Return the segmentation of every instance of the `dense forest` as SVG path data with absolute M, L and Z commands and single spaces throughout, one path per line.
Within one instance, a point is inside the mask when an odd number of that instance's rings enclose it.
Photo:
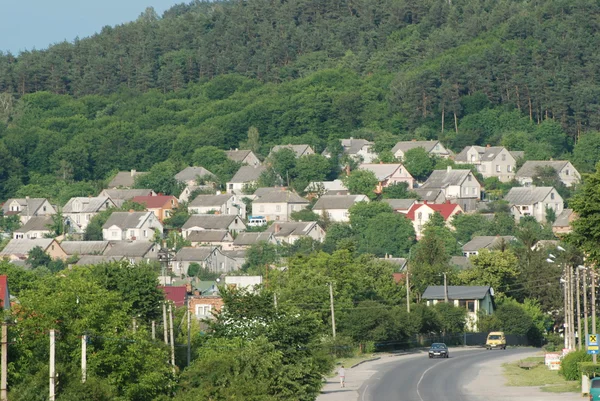
M 105 28 L 93 37 L 57 44 L 47 49 L 0 57 L 0 199 L 13 195 L 24 185 L 59 179 L 69 182 L 103 180 L 116 170 L 131 169 L 146 170 L 158 162 L 169 160 L 182 164 L 192 163 L 192 153 L 198 146 L 212 145 L 223 149 L 238 148 L 252 125 L 259 130 L 263 155 L 276 143 L 308 143 L 322 151 L 330 139 L 352 136 L 375 140 L 378 150 L 389 149 L 398 139 L 439 139 L 456 151 L 469 144 L 500 144 L 515 150 L 525 150 L 529 159 L 570 158 L 582 171 L 592 171 L 600 153 L 600 129 L 596 50 L 600 37 L 596 22 L 600 7 L 595 1 L 439 0 L 415 0 L 279 1 L 252 0 L 248 1 L 196 2 L 178 5 L 159 16 L 149 8 L 133 23 Z

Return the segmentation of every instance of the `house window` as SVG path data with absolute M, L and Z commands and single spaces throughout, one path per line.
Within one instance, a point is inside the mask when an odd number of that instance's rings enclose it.
M 231 191 L 233 188 L 233 184 L 229 184 L 228 186 Z
M 512 172 L 512 167 L 513 166 L 509 165 L 507 167 L 507 172 L 510 172 L 508 173 Z
M 475 155 L 471 155 L 471 162 L 474 162 L 475 160 Z
M 148 236 L 147 234 L 147 230 L 143 230 L 143 234 L 146 239 Z
M 473 187 L 472 190 L 472 194 L 475 195 L 477 194 L 477 188 Z
M 55 246 L 53 245 L 51 245 L 51 250 L 54 251 L 55 250 Z
M 522 206 L 522 211 L 528 211 L 529 209 L 529 207 L 527 206 Z
M 207 317 L 211 315 L 212 307 L 212 305 L 204 304 L 199 304 L 201 305 L 196 305 L 196 315 L 199 317 Z
M 225 265 L 224 262 L 221 262 L 220 265 L 221 270 L 224 270 L 225 269 Z
M 472 179 L 471 175 L 468 175 L 467 177 L 467 181 L 470 182 L 472 181 Z
M 502 161 L 506 161 L 506 155 L 504 154 L 502 154 Z
M 116 231 L 112 231 L 112 237 L 115 238 L 117 237 L 117 232 Z
M 501 167 L 500 165 L 496 165 L 496 172 L 500 173 L 501 171 Z
M 276 212 L 281 212 L 281 205 L 276 205 Z
M 418 220 L 422 220 L 422 212 L 419 212 L 418 215 Z
M 43 211 L 46 212 L 47 211 L 47 207 L 45 206 L 43 206 Z M 568 172 L 568 170 L 566 171 Z M 566 174 L 568 175 L 568 173 Z
M 568 169 L 566 170 L 565 171 L 565 175 L 568 176 L 570 175 L 570 173 Z
M 555 199 L 555 195 L 552 191 L 551 195 L 551 199 L 554 200 Z
M 135 232 L 132 230 L 130 230 L 129 236 L 133 238 L 135 236 Z
M 468 312 L 473 313 L 475 312 L 475 301 L 473 300 L 459 300 L 459 306 L 467 309 Z

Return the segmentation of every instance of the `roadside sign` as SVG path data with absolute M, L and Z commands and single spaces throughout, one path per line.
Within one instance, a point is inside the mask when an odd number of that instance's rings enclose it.
M 599 354 L 600 348 L 599 339 L 597 334 L 589 334 L 587 338 L 587 353 L 590 354 Z
M 545 365 L 551 370 L 559 370 L 561 365 L 561 354 L 557 353 L 547 353 L 545 356 Z

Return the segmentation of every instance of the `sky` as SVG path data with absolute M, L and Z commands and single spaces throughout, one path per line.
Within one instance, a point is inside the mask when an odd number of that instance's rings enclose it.
M 0 52 L 10 52 L 16 55 L 22 50 L 44 49 L 53 44 L 66 40 L 71 42 L 77 37 L 82 38 L 90 36 L 98 32 L 106 25 L 117 25 L 135 20 L 147 7 L 152 6 L 159 16 L 173 5 L 180 3 L 189 3 L 189 0 L 0 0 Z

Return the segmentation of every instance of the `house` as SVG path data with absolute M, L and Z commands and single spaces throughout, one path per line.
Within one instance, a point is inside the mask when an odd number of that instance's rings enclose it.
M 281 190 L 269 192 L 253 200 L 252 205 L 253 213 L 263 216 L 269 221 L 289 221 L 291 213 L 295 211 L 299 211 L 305 208 L 309 205 L 309 201 L 301 197 L 294 192 L 284 189 Z
M 264 242 L 272 244 L 278 243 L 272 233 L 262 232 L 240 232 L 237 236 L 233 242 L 233 249 L 246 249 L 250 247 L 259 243 Z
M 194 231 L 213 230 L 226 230 L 232 233 L 238 233 L 246 230 L 246 225 L 240 217 L 235 215 L 224 215 L 202 214 L 194 214 L 189 217 L 182 227 L 182 234 L 185 239 Z
M 26 223 L 30 217 L 41 216 L 46 216 L 56 214 L 55 208 L 51 205 L 47 199 L 43 198 L 32 198 L 26 197 L 24 198 L 10 198 L 3 204 L 2 208 L 4 216 L 18 215 L 22 224 Z
M 70 231 L 73 232 L 80 233 L 84 232 L 91 219 L 99 213 L 117 205 L 109 198 L 105 196 L 100 196 L 98 197 L 77 197 L 71 198 L 63 208 L 62 212 L 64 217 L 68 218 L 67 222 L 70 226 Z
M 349 222 L 349 210 L 355 203 L 362 202 L 369 202 L 369 198 L 365 195 L 324 195 L 319 198 L 313 207 L 313 212 L 322 215 L 326 213 L 332 222 Z
M 442 145 L 440 141 L 418 141 L 415 140 L 411 141 L 403 141 L 399 142 L 393 147 L 391 151 L 394 156 L 399 159 L 404 159 L 406 151 L 411 149 L 420 147 L 424 149 L 429 154 L 433 156 L 437 156 L 443 158 L 447 158 L 451 156 L 451 152 Z
M 103 255 L 109 245 L 109 241 L 63 241 L 60 245 L 69 257 L 72 256 L 95 255 Z
M 92 266 L 106 263 L 119 262 L 122 258 L 118 257 L 114 257 L 101 255 L 82 255 L 74 265 L 77 266 Z
M 249 150 L 240 150 L 237 149 L 233 150 L 225 151 L 227 158 L 233 161 L 250 166 L 257 166 L 261 164 L 260 160 L 258 158 L 253 151 Z
M 469 257 L 478 255 L 481 249 L 494 250 L 501 250 L 517 239 L 513 236 L 474 236 L 470 241 L 463 245 L 462 249 L 463 251 L 463 256 Z
M 552 230 L 556 236 L 558 236 L 570 233 L 572 229 L 571 223 L 576 220 L 577 216 L 572 209 L 566 208 L 558 215 L 552 226 Z
M 231 179 L 231 180 L 226 183 L 227 192 L 233 194 L 243 194 L 247 188 L 255 185 L 263 172 L 267 171 L 267 167 L 260 165 L 252 165 L 248 166 L 242 166 Z
M 282 243 L 293 244 L 299 239 L 305 237 L 309 237 L 318 242 L 323 242 L 325 238 L 325 232 L 321 226 L 316 222 L 276 222 L 269 227 L 264 233 L 272 233 L 276 241 L 281 244 Z
M 114 202 L 117 207 L 121 207 L 124 202 L 131 200 L 135 197 L 140 196 L 153 196 L 157 194 L 151 189 L 105 189 L 97 196 L 102 197 L 108 197 Z
M 383 199 L 383 202 L 388 204 L 395 212 L 404 214 L 408 213 L 408 211 L 413 205 L 417 203 L 417 199 Z
M 232 260 L 234 262 L 235 266 L 234 270 L 241 270 L 246 261 L 246 249 L 222 249 L 221 252 L 226 256 Z
M 560 240 L 538 240 L 531 248 L 532 251 L 539 251 L 543 249 L 551 249 L 555 250 L 560 244 Z
M 47 216 L 38 216 L 30 217 L 28 221 L 24 225 L 17 229 L 13 233 L 13 239 L 28 239 L 43 238 L 47 235 L 51 235 L 52 231 L 49 227 L 53 224 L 53 217 L 49 215 Z
M 186 185 L 190 185 L 203 184 L 197 181 L 200 179 L 200 181 L 207 180 L 210 182 L 216 179 L 216 177 L 213 173 L 202 167 L 191 166 L 186 168 L 175 175 L 175 179 L 180 182 Z
M 467 311 L 467 328 L 472 331 L 477 331 L 477 322 L 479 314 L 488 315 L 493 314 L 495 308 L 493 290 L 490 286 L 428 286 L 421 298 L 426 301 L 428 306 L 432 306 L 440 302 L 445 302 L 446 296 L 451 304 L 458 307 L 464 307 Z
M 533 182 L 533 178 L 538 174 L 539 170 L 549 168 L 554 169 L 558 175 L 559 179 L 568 187 L 575 185 L 581 181 L 581 175 L 569 161 L 526 161 L 523 165 L 517 172 L 515 177 L 520 184 L 524 186 L 531 186 Z
M 108 184 L 108 189 L 125 188 L 132 188 L 134 185 L 135 179 L 147 173 L 148 172 L 138 172 L 132 169 L 133 170 L 122 172 L 118 172 L 112 179 Z
M 37 247 L 39 247 L 53 259 L 58 259 L 65 260 L 67 256 L 66 252 L 61 247 L 59 243 L 55 239 L 49 238 L 38 238 L 36 239 L 14 239 L 10 240 L 3 250 L 0 253 L 0 260 L 4 258 L 11 260 L 26 260 L 30 251 Z
M 237 276 L 227 275 L 224 280 L 227 287 L 232 288 L 243 290 L 246 290 L 250 292 L 255 292 L 263 283 L 263 276 Z
M 126 260 L 133 264 L 143 262 L 148 263 L 158 260 L 159 245 L 149 241 L 116 241 L 106 248 L 103 256 L 119 260 Z
M 188 305 L 190 314 L 200 320 L 214 319 L 214 314 L 218 314 L 223 307 L 224 303 L 222 298 L 216 290 L 213 294 L 195 294 L 189 297 L 188 301 L 190 305 Z
M 107 241 L 137 241 L 152 242 L 155 237 L 155 231 L 162 235 L 163 231 L 163 226 L 153 212 L 145 212 L 113 212 L 102 228 L 103 234 L 103 239 Z
M 481 185 L 471 170 L 463 170 L 453 169 L 449 165 L 446 170 L 434 170 L 426 181 L 421 186 L 416 194 L 421 194 L 424 190 L 431 191 L 433 196 L 440 190 L 444 192 L 445 200 L 450 200 L 454 203 L 459 203 L 465 212 L 477 209 L 477 203 L 481 198 Z
M 144 206 L 146 210 L 153 213 L 158 219 L 162 223 L 166 219 L 170 217 L 174 209 L 175 209 L 179 206 L 178 199 L 173 196 L 159 195 L 152 196 L 137 196 L 132 199 L 133 202 L 138 203 Z
M 295 153 L 297 158 L 304 156 L 311 155 L 315 153 L 311 146 L 306 144 L 294 145 L 289 144 L 287 145 L 277 145 L 272 148 L 269 156 L 283 149 L 291 149 Z
M 409 210 L 406 215 L 407 218 L 412 221 L 415 231 L 417 239 L 421 238 L 426 224 L 429 220 L 436 212 L 440 214 L 446 223 L 446 226 L 452 230 L 455 228 L 451 224 L 451 218 L 455 215 L 463 212 L 462 208 L 457 204 L 453 204 L 449 202 L 442 204 L 431 204 L 427 203 L 419 204 L 414 204 Z
M 387 256 L 383 258 L 378 258 L 378 260 L 387 262 L 391 263 L 394 267 L 395 272 L 405 272 L 407 267 L 408 259 L 404 258 L 397 258 L 390 256 L 385 255 Z
M 178 200 L 180 204 L 185 202 L 189 202 L 194 196 L 194 192 L 196 191 L 200 192 L 204 194 L 216 194 L 217 192 L 214 185 L 187 185 L 183 190 L 179 196 Z
M 377 158 L 377 154 L 372 150 L 373 143 L 367 140 L 363 139 L 356 139 L 352 137 L 348 139 L 341 139 L 341 145 L 343 149 L 343 153 L 349 156 L 356 161 L 360 163 L 370 163 Z M 331 156 L 330 152 L 327 149 L 321 154 L 329 159 Z
M 205 195 L 199 195 L 189 203 L 188 210 L 190 213 L 203 214 L 208 214 L 212 213 L 226 215 L 239 215 L 243 220 L 246 216 L 246 204 L 236 195 L 228 193 L 229 194 Z
M 403 182 L 407 184 L 409 189 L 413 189 L 415 181 L 411 174 L 406 170 L 402 164 L 398 163 L 394 163 L 388 164 L 381 163 L 377 164 L 361 164 L 359 167 L 360 170 L 365 170 L 373 172 L 377 178 L 379 182 L 375 192 L 380 194 L 384 188 L 394 184 Z
M 187 236 L 186 240 L 190 242 L 192 246 L 196 247 L 199 246 L 216 246 L 224 248 L 231 248 L 234 241 L 234 238 L 228 230 L 201 230 L 197 231 L 193 231 Z
M 448 200 L 445 195 L 445 191 L 440 188 L 416 188 L 412 190 L 418 195 L 420 201 L 427 201 L 428 203 L 439 204 L 444 203 Z
M 192 287 L 188 284 L 189 285 L 176 285 L 158 286 L 159 289 L 163 291 L 165 300 L 172 303 L 176 307 L 186 306 L 186 302 L 188 297 L 188 286 Z
M 454 158 L 455 163 L 460 164 L 468 164 L 476 166 L 478 172 L 485 178 L 492 177 L 496 177 L 502 182 L 508 182 L 514 179 L 516 171 L 516 160 L 512 153 L 504 147 L 488 146 L 484 147 L 480 146 L 467 146 L 458 154 Z
M 540 223 L 546 221 L 547 209 L 553 209 L 555 216 L 560 216 L 564 208 L 564 201 L 558 192 L 552 187 L 513 187 L 503 199 L 509 203 L 512 213 L 517 221 L 522 217 L 527 216 L 532 216 Z
M 347 194 L 348 191 L 342 180 L 337 179 L 332 181 L 311 182 L 304 190 L 311 198 L 318 197 L 330 193 Z
M 237 268 L 237 264 L 231 259 L 226 256 L 216 247 L 184 247 L 178 251 L 172 263 L 173 272 L 177 275 L 186 276 L 188 273 L 189 266 L 193 263 L 199 264 L 201 268 L 204 268 L 213 273 L 227 273 L 233 271 Z

